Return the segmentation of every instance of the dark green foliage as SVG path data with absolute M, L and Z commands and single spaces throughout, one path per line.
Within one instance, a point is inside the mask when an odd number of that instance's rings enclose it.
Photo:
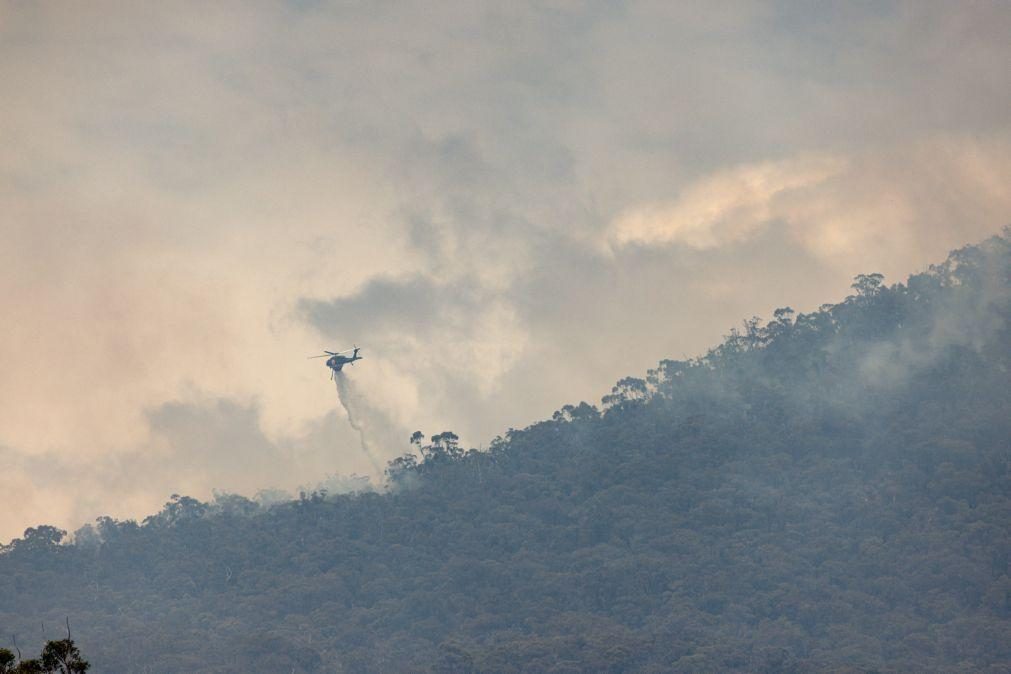
M 0 674 L 82 674 L 90 669 L 90 663 L 82 659 L 80 652 L 73 641 L 69 638 L 64 640 L 46 642 L 40 659 L 19 659 L 8 649 L 0 648 Z
M 0 648 L 0 674 L 7 674 L 12 671 L 16 663 L 16 658 L 13 652 L 8 649 Z
M 20 662 L 17 667 L 10 671 L 14 674 L 47 674 L 52 670 L 47 670 L 39 659 L 28 659 Z
M 179 496 L 143 524 L 100 519 L 88 544 L 61 545 L 62 531 L 34 528 L 0 554 L 0 627 L 27 637 L 38 622 L 73 613 L 98 672 L 604 672 L 1007 671 L 1011 662 L 1011 435 L 1009 241 L 1006 235 L 956 252 L 944 263 L 893 287 L 874 274 L 857 277 L 852 297 L 808 315 L 781 308 L 767 325 L 752 319 L 700 359 L 662 362 L 644 378 L 623 378 L 604 400 L 604 409 L 568 404 L 545 421 L 496 439 L 487 452 L 464 451 L 452 432 L 411 437 L 414 452 L 390 464 L 390 493 L 329 497 L 317 493 L 262 511 L 243 499 L 208 505 Z
M 90 664 L 82 659 L 80 652 L 72 640 L 68 639 L 48 642 L 43 649 L 41 659 L 44 670 L 48 672 L 54 672 L 60 674 L 82 674 L 90 668 Z

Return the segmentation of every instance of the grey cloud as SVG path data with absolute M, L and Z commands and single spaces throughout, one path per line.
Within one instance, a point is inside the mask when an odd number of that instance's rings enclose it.
M 473 312 L 480 307 L 482 300 L 478 287 L 461 282 L 454 282 L 442 285 L 426 276 L 417 275 L 404 279 L 380 278 L 370 281 L 355 293 L 331 300 L 303 299 L 299 302 L 299 313 L 324 334 L 335 335 L 346 340 L 355 339 L 354 334 L 366 331 L 373 336 L 385 333 L 401 333 L 428 334 L 432 330 Z

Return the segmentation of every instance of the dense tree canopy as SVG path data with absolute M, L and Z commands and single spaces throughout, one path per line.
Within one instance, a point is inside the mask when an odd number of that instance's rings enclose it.
M 36 526 L 0 553 L 0 628 L 28 641 L 41 621 L 73 615 L 96 671 L 175 672 L 453 672 L 938 671 L 1007 672 L 1011 658 L 1011 389 L 1008 385 L 1011 362 L 1011 242 L 1007 234 L 955 252 L 943 263 L 890 287 L 877 273 L 858 276 L 847 299 L 804 315 L 780 308 L 769 322 L 750 320 L 701 358 L 663 361 L 643 378 L 622 378 L 598 408 L 584 403 L 563 406 L 552 418 L 495 439 L 487 451 L 463 450 L 453 432 L 412 436 L 410 453 L 390 464 L 388 492 L 332 496 L 318 491 L 268 508 L 238 496 L 221 496 L 209 504 L 179 495 L 141 524 L 101 518 L 67 544 L 58 528 Z

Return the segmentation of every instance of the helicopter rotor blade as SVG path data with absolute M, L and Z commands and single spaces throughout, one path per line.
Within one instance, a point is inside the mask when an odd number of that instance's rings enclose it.
M 323 358 L 328 356 L 325 353 L 324 355 L 320 355 L 307 357 L 307 359 Z

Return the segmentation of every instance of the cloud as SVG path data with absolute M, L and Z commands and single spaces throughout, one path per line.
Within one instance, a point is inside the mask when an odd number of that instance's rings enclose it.
M 307 320 L 323 330 L 345 332 L 359 325 L 368 325 L 370 330 L 391 331 L 410 334 L 434 329 L 441 324 L 451 327 L 455 316 L 469 314 L 479 309 L 483 303 L 479 287 L 457 283 L 440 285 L 425 276 L 417 275 L 405 279 L 377 278 L 371 280 L 355 293 L 329 301 L 303 299 L 300 306 Z
M 984 139 L 944 136 L 833 157 L 807 157 L 739 166 L 704 177 L 687 185 L 673 202 L 642 204 L 613 219 L 601 240 L 606 250 L 630 246 L 681 246 L 698 251 L 746 243 L 768 228 L 782 228 L 801 251 L 826 263 L 853 269 L 854 258 L 895 275 L 910 272 L 905 262 L 912 254 L 921 259 L 941 258 L 947 250 L 984 237 L 1011 212 L 1011 187 L 997 177 L 1011 175 L 1008 134 L 998 134 Z
M 597 399 L 618 377 L 646 369 L 660 358 L 698 353 L 741 318 L 786 304 L 802 310 L 845 295 L 852 274 L 880 270 L 893 280 L 1007 224 L 1011 91 L 1007 63 L 1011 14 L 999 4 L 916 3 L 810 9 L 787 3 L 694 4 L 565 2 L 529 5 L 464 2 L 434 5 L 237 3 L 132 7 L 101 1 L 84 4 L 10 3 L 0 5 L 0 138 L 0 316 L 0 439 L 16 484 L 0 500 L 1 538 L 42 520 L 69 525 L 105 511 L 142 515 L 178 486 L 203 496 L 224 483 L 250 488 L 273 475 L 354 470 L 325 368 L 305 356 L 356 341 L 367 355 L 350 373 L 368 404 L 386 415 L 393 439 L 402 431 L 456 429 L 470 445 L 549 414 L 566 402 Z M 148 451 L 147 470 L 175 466 L 145 497 L 126 477 Z M 288 449 L 311 437 L 309 456 L 332 456 L 338 465 L 295 457 Z M 41 482 L 35 461 L 66 467 Z M 192 454 L 204 440 L 220 454 Z
M 696 181 L 686 186 L 677 200 L 668 205 L 653 204 L 637 208 L 618 216 L 610 227 L 609 238 L 613 245 L 621 246 L 633 244 L 648 245 L 677 244 L 701 250 L 748 240 L 760 228 L 776 217 L 777 205 L 782 199 L 824 183 L 844 170 L 846 164 L 840 159 L 823 157 L 797 159 L 736 167 Z

